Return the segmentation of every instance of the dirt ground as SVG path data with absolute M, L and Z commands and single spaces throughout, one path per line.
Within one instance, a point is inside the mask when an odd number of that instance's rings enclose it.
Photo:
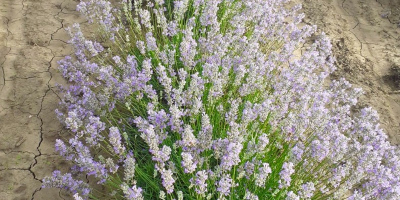
M 318 26 L 319 31 L 323 31 L 331 38 L 333 46 L 333 53 L 336 58 L 337 71 L 332 76 L 333 79 L 343 77 L 357 87 L 361 87 L 365 93 L 363 97 L 359 101 L 359 107 L 371 106 L 378 111 L 380 118 L 381 126 L 389 136 L 391 143 L 396 145 L 400 144 L 400 86 L 399 82 L 400 74 L 400 70 L 395 75 L 393 68 L 399 69 L 400 63 L 400 1 L 396 0 L 295 0 L 303 4 L 303 12 L 307 15 L 303 23 L 310 24 L 314 24 Z
M 54 143 L 55 139 L 63 136 L 60 124 L 56 118 L 54 111 L 58 104 L 59 99 L 55 91 L 55 82 L 64 83 L 57 69 L 57 61 L 73 51 L 67 43 L 69 38 L 64 29 L 74 22 L 84 22 L 76 11 L 77 1 L 69 0 L 0 0 L 0 131 L 0 200 L 23 200 L 38 199 L 47 200 L 70 199 L 69 195 L 57 189 L 41 189 L 41 179 L 56 169 L 66 170 L 67 164 L 54 153 Z
M 67 44 L 68 36 L 63 29 L 75 22 L 85 22 L 74 9 L 78 1 L 72 0 L 0 0 L 0 141 L 0 200 L 18 200 L 39 199 L 48 200 L 71 199 L 71 195 L 56 189 L 40 189 L 42 178 L 56 169 L 66 170 L 69 166 L 54 153 L 54 139 L 65 136 L 55 115 L 54 111 L 59 100 L 55 87 L 55 82 L 64 83 L 57 69 L 57 61 L 72 51 L 71 47 Z M 310 24 L 315 24 L 332 39 L 338 70 L 333 74 L 332 78 L 344 77 L 356 86 L 364 88 L 365 94 L 360 100 L 360 106 L 372 106 L 380 113 L 382 127 L 389 134 L 392 144 L 400 144 L 400 85 L 391 68 L 400 66 L 400 42 L 399 38 L 400 8 L 400 1 L 394 0 L 295 0 L 302 3 L 306 17 L 303 23 Z

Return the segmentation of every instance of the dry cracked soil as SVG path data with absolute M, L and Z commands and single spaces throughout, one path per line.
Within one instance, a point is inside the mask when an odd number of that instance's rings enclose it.
M 400 69 L 400 1 L 396 0 L 295 0 L 303 4 L 303 11 L 307 17 L 302 21 L 306 24 L 316 24 L 320 32 L 324 32 L 330 37 L 333 47 L 333 53 L 336 59 L 337 70 L 331 77 L 332 79 L 345 78 L 356 87 L 362 88 L 365 93 L 359 100 L 359 107 L 372 106 L 379 113 L 381 126 L 388 135 L 391 142 L 394 146 L 400 144 L 400 86 L 399 82 L 400 72 L 392 69 Z
M 77 1 L 69 0 L 0 0 L 0 144 L 0 200 L 20 200 L 41 199 L 46 200 L 71 199 L 70 195 L 57 189 L 41 189 L 41 180 L 55 169 L 65 169 L 69 166 L 59 157 L 54 153 L 54 142 L 56 138 L 64 137 L 62 127 L 58 121 L 54 112 L 60 100 L 54 83 L 65 83 L 57 70 L 57 61 L 72 52 L 71 46 L 67 44 L 69 37 L 64 29 L 76 22 L 86 23 L 76 11 Z
M 70 0 L 0 0 L 0 200 L 31 200 L 35 199 L 50 200 L 71 199 L 71 195 L 58 189 L 41 189 L 41 181 L 44 176 L 50 175 L 53 170 L 58 169 L 65 171 L 69 165 L 54 153 L 54 142 L 56 138 L 64 138 L 66 134 L 56 117 L 54 112 L 60 100 L 54 83 L 65 83 L 57 69 L 57 61 L 73 52 L 67 42 L 69 38 L 64 29 L 75 22 L 86 23 L 75 10 L 78 1 Z M 380 113 L 382 126 L 389 136 L 393 144 L 400 144 L 400 86 L 391 68 L 400 66 L 400 27 L 400 1 L 394 0 L 295 0 L 303 4 L 303 11 L 306 15 L 304 24 L 316 24 L 320 31 L 324 31 L 332 40 L 338 70 L 332 75 L 332 79 L 343 77 L 356 86 L 364 89 L 365 94 L 360 100 L 360 107 L 372 106 Z

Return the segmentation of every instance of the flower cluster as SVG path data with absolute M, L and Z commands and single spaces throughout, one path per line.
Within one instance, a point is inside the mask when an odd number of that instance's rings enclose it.
M 335 69 L 330 40 L 322 33 L 299 57 L 294 53 L 315 31 L 315 26 L 299 25 L 305 15 L 297 13 L 301 6 L 290 7 L 287 0 L 186 0 L 122 1 L 113 8 L 107 0 L 84 0 L 77 7 L 90 21 L 99 25 L 101 34 L 112 41 L 106 45 L 85 38 L 77 24 L 70 28 L 71 43 L 75 48 L 75 55 L 66 57 L 59 62 L 62 73 L 71 86 L 60 88 L 64 94 L 58 114 L 60 120 L 74 135 L 67 143 L 57 139 L 56 151 L 74 164 L 71 172 L 94 176 L 100 184 L 108 186 L 113 198 L 130 199 L 291 199 L 400 199 L 400 166 L 399 151 L 387 141 L 387 137 L 379 127 L 377 113 L 369 107 L 356 111 L 352 110 L 362 92 L 343 79 L 328 82 L 327 78 Z M 44 180 L 44 187 L 57 187 L 70 190 L 78 200 L 97 196 L 98 192 L 80 181 L 73 179 L 70 173 L 62 175 L 58 171 Z

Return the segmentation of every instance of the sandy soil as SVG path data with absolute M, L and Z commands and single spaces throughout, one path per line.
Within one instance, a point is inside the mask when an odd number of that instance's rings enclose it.
M 72 51 L 71 47 L 66 43 L 68 37 L 63 28 L 67 27 L 74 22 L 85 22 L 74 9 L 78 1 L 70 0 L 0 0 L 0 146 L 0 200 L 15 200 L 42 199 L 46 200 L 71 199 L 71 195 L 56 189 L 40 189 L 41 179 L 56 169 L 64 170 L 68 168 L 67 164 L 54 153 L 54 139 L 66 136 L 54 114 L 59 99 L 54 86 L 56 82 L 64 83 L 57 70 L 57 61 Z M 399 38 L 400 6 L 400 1 L 390 0 L 296 0 L 304 4 L 303 9 L 307 16 L 303 23 L 318 25 L 320 31 L 325 31 L 332 40 L 337 61 L 338 70 L 331 78 L 344 77 L 356 86 L 363 88 L 366 92 L 360 101 L 360 106 L 373 106 L 380 113 L 382 126 L 389 135 L 393 144 L 400 144 L 400 88 L 389 68 L 400 65 L 400 42 Z
M 398 77 L 392 72 L 391 68 L 400 66 L 400 1 L 396 0 L 296 0 L 303 4 L 303 12 L 307 15 L 303 23 L 310 24 L 314 24 L 318 26 L 319 31 L 324 31 L 332 40 L 334 55 L 337 60 L 337 70 L 332 76 L 333 79 L 344 77 L 355 86 L 363 88 L 365 94 L 360 100 L 359 107 L 371 106 L 375 108 L 380 115 L 381 126 L 389 136 L 390 140 L 392 144 L 400 144 L 400 84 L 398 84 Z
M 73 51 L 67 43 L 69 37 L 63 29 L 75 22 L 84 22 L 75 9 L 77 1 L 69 0 L 0 0 L 0 7 L 0 135 L 0 200 L 17 200 L 40 199 L 49 200 L 70 199 L 69 195 L 57 189 L 40 189 L 42 177 L 50 175 L 54 169 L 67 170 L 67 165 L 54 151 L 54 142 L 56 138 L 63 137 L 62 128 L 56 118 L 54 111 L 58 104 L 59 99 L 54 87 L 56 82 L 63 83 L 63 79 L 59 75 L 56 62 Z

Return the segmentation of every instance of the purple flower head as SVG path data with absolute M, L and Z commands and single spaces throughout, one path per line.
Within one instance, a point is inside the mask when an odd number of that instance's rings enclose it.
M 218 184 L 217 190 L 221 195 L 225 196 L 229 196 L 231 188 L 233 185 L 233 180 L 229 177 L 230 176 L 225 174 L 219 181 Z
M 157 51 L 158 49 L 156 40 L 153 36 L 152 32 L 148 32 L 146 35 L 146 37 L 147 47 L 148 51 Z
M 132 152 L 133 151 L 129 151 L 126 156 L 125 160 L 124 161 L 123 168 L 124 166 L 124 180 L 129 183 L 129 182 L 133 181 L 133 179 L 135 175 L 135 166 L 136 164 L 134 156 Z
M 197 43 L 193 38 L 193 32 L 190 30 L 185 30 L 184 32 L 183 30 L 184 36 L 182 43 L 181 41 L 180 48 L 181 58 L 180 58 L 184 65 L 188 67 L 194 67 L 195 63 L 194 57 L 195 57 L 197 52 L 196 47 L 197 49 Z
M 125 183 L 123 183 L 120 187 L 123 193 L 125 198 L 128 200 L 143 200 L 144 198 L 142 194 L 143 191 L 142 188 L 138 187 L 135 185 L 134 185 L 131 187 L 130 187 Z
M 187 152 L 182 152 L 182 159 L 181 163 L 185 173 L 190 173 L 194 172 L 196 168 L 196 164 L 193 160 L 193 158 L 191 154 Z
M 207 183 L 208 175 L 206 171 L 205 170 L 201 170 L 196 173 L 196 176 L 194 180 L 193 179 L 193 178 L 190 180 L 192 184 L 196 186 L 195 190 L 197 194 L 204 195 L 207 191 Z
M 173 175 L 172 171 L 170 169 L 166 170 L 165 169 L 161 171 L 162 184 L 166 190 L 168 194 L 171 194 L 174 190 L 174 186 L 175 180 L 172 175 Z
M 301 184 L 301 189 L 299 193 L 299 195 L 301 198 L 308 199 L 312 197 L 315 190 L 315 188 L 314 183 L 310 182 L 308 182 L 306 183 L 302 185 Z
M 56 139 L 55 148 L 56 151 L 59 152 L 60 155 L 64 157 L 68 160 L 72 160 L 74 156 L 74 155 L 71 151 L 65 144 L 62 140 L 58 139 Z
M 300 200 L 300 197 L 296 195 L 293 191 L 289 191 L 287 194 L 286 198 L 284 199 L 287 200 Z
M 57 188 L 69 190 L 71 193 L 76 194 L 74 193 L 79 193 L 85 198 L 89 195 L 90 191 L 89 187 L 85 182 L 81 181 L 75 180 L 70 173 L 67 173 L 63 175 L 62 176 L 60 171 L 54 171 L 52 177 L 47 177 L 43 179 L 42 188 L 48 188 L 55 187 Z
M 106 32 L 111 33 L 115 32 L 115 31 L 119 30 L 119 26 L 115 26 L 115 18 L 112 12 L 112 7 L 110 2 L 106 0 L 86 0 L 88 1 L 83 1 L 78 4 L 77 6 L 77 10 L 83 14 L 89 21 L 91 23 L 95 22 L 95 21 L 99 23 Z M 113 34 L 109 37 L 113 39 Z
M 112 127 L 110 128 L 109 129 L 109 139 L 110 143 L 112 146 L 115 154 L 120 155 L 125 152 L 125 148 L 121 142 L 121 135 L 118 128 L 116 127 Z
M 259 168 L 258 173 L 255 177 L 255 184 L 259 187 L 265 187 L 265 183 L 270 173 L 272 173 L 272 169 L 270 167 L 268 163 L 262 163 L 262 166 Z
M 279 188 L 282 188 L 289 187 L 291 183 L 291 175 L 295 172 L 294 168 L 294 164 L 290 162 L 285 162 L 282 167 L 282 169 L 280 173 Z
M 239 164 L 240 163 L 240 159 L 239 155 L 243 147 L 241 144 L 233 142 L 234 143 L 229 143 L 226 147 L 225 154 L 222 156 L 221 161 L 221 167 L 225 170 L 229 171 L 232 167 Z
M 82 0 L 76 8 L 90 20 L 101 26 L 101 38 L 114 40 L 111 44 L 86 39 L 79 25 L 75 24 L 67 30 L 71 37 L 70 43 L 74 48 L 74 55 L 66 57 L 59 62 L 61 74 L 69 81 L 70 87 L 61 88 L 63 96 L 57 115 L 60 121 L 73 133 L 68 145 L 58 139 L 55 146 L 58 153 L 74 163 L 73 172 L 91 176 L 99 180 L 98 184 L 106 184 L 119 174 L 121 196 L 126 199 L 143 199 L 144 190 L 140 166 L 135 165 L 145 162 L 155 167 L 155 176 L 169 195 L 183 199 L 182 187 L 188 187 L 191 193 L 205 199 L 226 198 L 257 200 L 265 197 L 259 195 L 272 192 L 288 200 L 322 198 L 344 198 L 343 192 L 356 189 L 349 199 L 400 199 L 400 178 L 399 151 L 388 142 L 388 138 L 380 127 L 377 112 L 370 108 L 361 109 L 358 113 L 352 111 L 362 92 L 343 79 L 331 81 L 330 87 L 325 87 L 326 79 L 335 69 L 335 60 L 331 53 L 332 45 L 324 32 L 316 37 L 316 41 L 299 54 L 295 51 L 316 31 L 316 26 L 300 25 L 304 15 L 297 13 L 302 6 L 289 7 L 288 0 L 248 0 L 244 1 L 224 0 L 176 0 L 165 5 L 164 0 L 146 1 L 122 1 L 122 9 L 113 9 L 108 0 Z M 67 189 L 74 193 L 77 199 L 86 197 L 90 191 L 85 184 L 71 175 L 55 172 L 54 176 L 44 180 L 44 185 Z M 146 151 L 150 159 L 136 158 L 137 152 L 130 151 L 133 144 L 127 143 L 134 140 L 144 142 L 145 147 L 134 150 Z M 313 180 L 300 180 L 305 173 L 310 173 L 320 183 Z M 284 154 L 266 157 L 267 153 L 278 150 Z M 105 157 L 105 151 L 99 154 L 97 150 L 105 148 L 113 157 Z M 182 185 L 182 177 L 189 177 L 190 185 Z M 276 169 L 276 159 L 281 159 L 282 169 Z M 236 192 L 237 180 L 245 187 Z M 270 181 L 278 181 L 277 189 L 274 184 L 268 185 Z M 273 180 L 274 176 L 279 174 L 279 180 Z M 187 14 L 194 16 L 186 20 Z M 239 176 L 232 177 L 237 171 Z M 107 51 L 102 45 L 107 45 Z

